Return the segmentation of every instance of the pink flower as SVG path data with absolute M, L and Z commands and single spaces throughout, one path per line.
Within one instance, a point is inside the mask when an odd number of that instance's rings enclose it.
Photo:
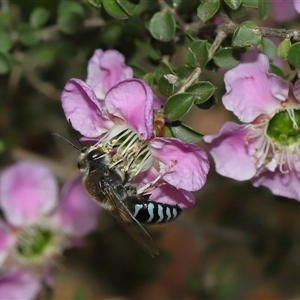
M 8 269 L 1 270 L 0 277 L 0 299 L 8 299 L 12 300 L 27 299 L 36 299 L 37 296 L 41 288 L 41 285 L 38 279 L 31 271 L 14 266 Z
M 300 166 L 299 164 L 300 152 L 299 142 L 300 138 L 299 132 L 300 116 L 300 83 L 298 79 L 294 86 L 277 76 L 268 72 L 269 64 L 267 57 L 254 51 L 248 51 L 243 56 L 239 65 L 225 74 L 226 93 L 223 98 L 224 106 L 235 114 L 245 124 L 240 125 L 230 122 L 224 124 L 219 134 L 206 136 L 204 140 L 208 145 L 216 164 L 216 171 L 222 175 L 238 180 L 246 180 L 251 179 L 255 186 L 266 185 L 274 194 L 300 200 L 300 191 L 298 187 Z
M 0 265 L 3 272 L 0 278 L 0 296 L 2 291 L 7 291 L 11 288 L 15 288 L 15 296 L 24 289 L 23 283 L 32 278 L 32 288 L 28 284 L 28 293 L 36 291 L 39 281 L 47 278 L 39 278 L 41 274 L 45 273 L 51 266 L 56 258 L 67 248 L 74 246 L 76 241 L 94 229 L 97 223 L 99 208 L 90 198 L 82 186 L 81 178 L 77 178 L 69 182 L 64 186 L 60 198 L 58 194 L 58 184 L 51 172 L 41 163 L 30 161 L 21 161 L 5 169 L 0 176 L 0 204 L 5 220 L 0 220 Z
M 92 88 L 96 95 L 98 99 L 104 99 L 105 95 L 112 86 L 123 80 L 133 77 L 133 72 L 131 68 L 125 65 L 125 59 L 123 55 L 119 52 L 115 50 L 110 50 L 104 51 L 100 49 L 96 49 L 94 53 L 88 64 L 88 73 L 86 83 Z
M 290 21 L 294 19 L 299 15 L 300 9 L 300 4 L 299 0 L 273 0 L 271 1 L 272 5 L 272 15 L 271 13 L 272 19 L 273 19 L 277 22 L 286 22 Z
M 103 104 L 100 104 L 92 88 L 86 83 L 79 79 L 71 79 L 67 83 L 62 93 L 62 105 L 67 119 L 71 121 L 73 127 L 81 133 L 84 139 L 94 141 L 94 147 L 101 147 L 112 156 L 112 163 L 109 167 L 117 167 L 117 162 L 122 162 L 123 171 L 132 178 L 154 167 L 156 171 L 157 177 L 162 177 L 165 185 L 170 185 L 182 195 L 181 200 L 177 204 L 182 207 L 191 206 L 196 199 L 188 192 L 198 190 L 204 185 L 209 168 L 207 156 L 204 150 L 193 144 L 185 143 L 179 139 L 163 137 L 164 127 L 164 121 L 161 110 L 156 110 L 158 101 L 151 89 L 144 81 L 137 79 L 127 79 L 116 84 L 106 93 Z M 153 199 L 155 193 L 151 193 L 150 199 Z M 174 201 L 170 196 L 168 201 L 164 198 L 168 202 Z

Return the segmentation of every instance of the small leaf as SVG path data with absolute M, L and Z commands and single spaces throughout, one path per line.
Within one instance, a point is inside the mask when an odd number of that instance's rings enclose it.
M 12 63 L 11 59 L 8 54 L 0 52 L 0 73 L 1 75 L 4 74 L 8 73 L 11 69 L 12 65 Z
M 194 102 L 194 95 L 190 93 L 180 93 L 182 94 L 177 94 L 170 97 L 166 102 L 164 107 L 164 111 L 167 115 L 167 116 L 171 121 L 175 121 L 180 119 L 185 115 L 186 115 L 192 106 Z
M 277 53 L 280 58 L 284 60 L 287 60 L 288 52 L 292 45 L 291 41 L 289 39 L 285 39 L 278 45 L 277 49 Z
M 49 19 L 50 15 L 50 12 L 46 9 L 42 7 L 36 7 L 32 12 L 29 17 L 29 19 L 31 27 L 36 29 L 40 28 L 44 25 L 46 24 Z
M 239 8 L 242 2 L 242 0 L 225 0 L 225 2 L 231 9 L 235 10 Z
M 231 47 L 226 47 L 228 48 L 222 48 L 218 50 L 215 54 L 213 58 L 216 65 L 221 68 L 225 68 L 230 69 L 238 65 L 241 56 L 241 52 Z
M 60 14 L 58 18 L 57 23 L 61 31 L 66 34 L 71 35 L 72 35 L 79 31 L 82 27 L 83 20 L 82 16 L 77 13 L 70 12 L 72 13 L 68 13 Z
M 241 24 L 241 25 L 237 27 L 233 35 L 232 41 L 232 45 L 235 47 L 244 47 L 255 46 L 259 46 L 261 42 L 261 35 L 257 32 L 254 31 L 258 31 L 258 27 L 254 22 L 250 21 L 246 21 Z
M 137 6 L 138 5 L 135 5 L 132 1 L 128 0 L 118 0 L 118 3 L 121 7 L 126 13 L 128 16 L 132 16 Z
M 258 0 L 243 0 L 243 1 L 242 5 L 246 7 L 257 9 L 258 7 Z M 266 0 L 262 0 L 264 1 Z
M 201 133 L 192 128 L 185 124 L 179 121 L 172 123 L 170 128 L 173 135 L 174 136 L 186 142 L 191 143 L 196 143 L 200 141 L 203 137 L 204 135 Z
M 259 16 L 261 20 L 262 20 L 266 19 L 269 15 L 271 11 L 271 1 L 269 0 L 265 0 L 263 1 L 259 1 Z
M 285 80 L 287 80 L 287 75 L 284 73 L 282 69 L 275 65 L 271 63 L 270 62 L 269 71 L 268 69 L 269 73 L 275 74 L 280 77 L 281 77 Z
M 12 48 L 13 44 L 13 43 L 10 37 L 6 32 L 2 31 L 0 31 L 0 48 L 2 52 L 7 52 Z
M 290 64 L 294 66 L 295 68 L 300 69 L 300 54 L 299 56 L 300 50 L 300 42 L 296 42 L 298 43 L 293 44 L 289 50 L 288 53 L 287 58 Z
M 17 30 L 19 35 L 19 39 L 21 42 L 22 43 L 27 46 L 31 46 L 35 45 L 39 42 L 41 34 L 42 33 L 38 30 L 33 28 L 28 24 L 25 24 L 23 23 L 19 25 Z
M 93 7 L 97 9 L 101 7 L 101 0 L 87 0 L 88 3 Z
M 213 96 L 211 97 L 206 101 L 204 103 L 200 103 L 196 105 L 198 108 L 206 110 L 211 108 L 215 106 L 217 103 L 217 99 Z
M 117 19 L 122 19 L 120 20 L 128 19 L 129 15 L 128 14 L 122 7 L 118 2 L 117 0 L 102 0 L 102 4 L 106 12 L 113 17 Z
M 170 97 L 174 92 L 175 85 L 171 83 L 170 82 L 165 76 L 161 76 L 158 81 L 158 87 L 159 91 L 162 95 L 166 97 Z M 174 76 L 173 74 L 172 76 Z
M 205 22 L 212 18 L 217 12 L 219 10 L 220 4 L 220 0 L 202 0 L 200 5 L 198 6 L 197 11 L 197 15 L 202 22 Z
M 148 73 L 144 75 L 142 79 L 147 83 L 148 83 L 149 86 L 153 86 L 155 81 L 155 77 L 153 73 Z
M 176 69 L 176 73 L 179 78 L 183 80 L 186 79 L 191 76 L 191 75 L 194 71 L 194 68 L 191 67 L 186 65 L 181 65 L 177 68 Z
M 175 36 L 176 24 L 174 17 L 168 12 L 156 12 L 150 21 L 149 28 L 151 35 L 156 39 L 163 42 L 167 42 L 172 40 Z
M 166 62 L 162 61 L 157 69 L 156 68 L 155 74 L 155 78 L 157 81 L 163 76 L 167 74 L 171 74 L 175 75 L 175 74 L 170 66 Z
M 151 59 L 155 61 L 159 61 L 160 60 L 162 55 L 160 50 L 155 47 L 154 46 L 151 42 L 150 40 L 148 41 L 147 41 L 146 45 L 146 49 L 148 54 Z
M 58 8 L 58 14 L 62 14 L 75 13 L 79 15 L 83 15 L 84 14 L 84 10 L 82 4 L 81 6 L 80 2 L 71 1 L 67 0 L 64 0 L 60 2 Z
M 264 54 L 272 61 L 275 59 L 276 55 L 276 46 L 270 39 L 266 38 L 262 38 L 261 43 L 261 52 Z
M 194 67 L 201 67 L 201 68 L 205 67 L 208 61 L 209 51 L 209 45 L 207 41 L 203 40 L 198 40 L 196 41 L 191 43 L 189 47 L 188 46 L 188 51 L 187 64 Z
M 215 92 L 216 88 L 211 82 L 207 81 L 203 81 L 192 85 L 185 91 L 191 93 L 195 96 L 194 101 L 195 104 L 199 104 L 204 102 L 208 100 L 213 94 Z

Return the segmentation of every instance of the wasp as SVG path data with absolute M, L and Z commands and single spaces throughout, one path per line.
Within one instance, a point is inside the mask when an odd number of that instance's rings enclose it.
M 83 147 L 78 158 L 78 168 L 83 174 L 83 181 L 85 188 L 95 202 L 109 212 L 126 231 L 150 256 L 158 255 L 159 251 L 151 237 L 141 224 L 161 224 L 173 220 L 179 216 L 181 212 L 180 206 L 172 205 L 151 201 L 149 199 L 149 195 L 142 194 L 138 194 L 136 188 L 128 182 L 128 178 L 116 168 L 110 168 L 110 156 L 98 146 L 92 146 L 90 147 Z

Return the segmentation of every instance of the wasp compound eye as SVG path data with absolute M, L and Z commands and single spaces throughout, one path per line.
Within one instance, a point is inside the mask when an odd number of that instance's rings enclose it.
M 103 153 L 100 151 L 96 149 L 94 150 L 92 150 L 88 155 L 88 159 L 92 161 L 98 160 L 102 158 L 103 157 Z

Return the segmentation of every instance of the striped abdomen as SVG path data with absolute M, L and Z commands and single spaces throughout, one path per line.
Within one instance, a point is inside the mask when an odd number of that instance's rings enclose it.
M 182 211 L 180 207 L 176 205 L 172 205 L 151 201 L 147 200 L 143 201 L 133 197 L 127 197 L 125 204 L 131 213 L 136 219 L 138 222 L 146 224 L 159 224 L 169 222 L 175 219 L 180 215 Z

